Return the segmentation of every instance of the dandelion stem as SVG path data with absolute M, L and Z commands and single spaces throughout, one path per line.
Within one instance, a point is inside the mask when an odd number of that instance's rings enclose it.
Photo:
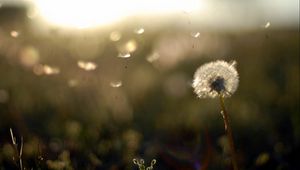
M 225 131 L 226 132 L 229 144 L 230 153 L 231 155 L 232 165 L 234 170 L 238 170 L 238 166 L 236 156 L 234 144 L 232 131 L 231 127 L 229 123 L 229 117 L 225 107 L 224 100 L 222 95 L 219 95 L 220 102 L 221 108 L 221 113 L 224 121 Z

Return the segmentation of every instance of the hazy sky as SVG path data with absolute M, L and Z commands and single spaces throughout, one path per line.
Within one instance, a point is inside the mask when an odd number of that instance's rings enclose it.
M 120 9 L 108 8 L 107 12 L 114 10 L 119 12 L 121 8 L 125 10 L 128 5 L 128 10 L 124 12 L 137 10 L 136 11 L 127 15 L 139 15 L 141 4 L 137 5 L 137 2 L 146 4 L 150 3 L 154 4 L 152 8 L 158 9 L 158 7 L 164 5 L 164 8 L 160 8 L 167 11 L 168 6 L 173 7 L 174 12 L 174 16 L 186 14 L 188 19 L 196 26 L 203 25 L 201 26 L 219 29 L 219 27 L 231 29 L 250 29 L 267 26 L 268 24 L 274 28 L 290 27 L 299 28 L 299 0 L 221 0 L 199 0 L 201 1 L 193 0 L 180 0 L 172 1 L 166 0 L 156 1 L 146 0 L 142 1 L 128 0 L 128 4 L 125 0 L 114 0 L 113 2 L 122 4 Z M 28 2 L 36 2 L 33 0 L 0 0 L 0 7 L 4 7 L 10 5 L 27 6 Z M 79 3 L 96 2 L 97 4 L 91 6 L 96 6 L 95 10 L 100 11 L 104 11 L 100 9 L 101 5 L 101 1 L 79 1 Z M 66 9 L 62 4 L 72 4 L 66 8 L 71 11 L 75 1 L 70 1 L 73 3 L 65 3 L 61 0 L 54 4 L 61 4 L 62 9 Z M 189 10 L 185 9 L 189 4 L 187 3 L 196 4 L 200 2 L 201 6 Z M 150 16 L 158 14 L 158 10 L 152 10 L 154 11 L 146 14 Z M 88 12 L 88 10 L 85 11 L 81 11 L 81 16 Z M 58 15 L 58 18 L 63 18 L 64 13 Z M 46 1 L 38 0 L 46 4 L 52 1 Z M 49 9 L 49 11 L 57 9 L 57 6 Z M 178 23 L 185 21 L 179 19 Z M 98 15 L 106 15 L 103 12 Z M 174 5 L 174 2 L 180 5 Z M 107 3 L 107 1 L 103 1 L 103 3 Z M 184 9 L 180 9 L 181 5 Z M 118 15 L 122 16 L 122 12 Z M 50 7 L 52 5 L 46 5 Z M 77 9 L 73 11 L 79 11 Z M 169 13 L 165 15 L 171 15 Z

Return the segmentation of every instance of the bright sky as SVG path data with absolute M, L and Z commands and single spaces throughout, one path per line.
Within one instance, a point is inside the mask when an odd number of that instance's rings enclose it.
M 121 21 L 130 16 L 159 16 L 157 20 L 163 20 L 165 16 L 177 16 L 173 14 L 188 14 L 187 19 L 195 25 L 192 26 L 202 25 L 214 28 L 219 28 L 219 27 L 232 29 L 255 28 L 259 25 L 262 27 L 269 22 L 271 27 L 299 27 L 299 0 L 271 0 L 249 1 L 245 1 L 229 0 L 225 1 L 213 0 L 108 0 L 24 0 L 0 0 L 0 7 L 6 5 L 23 5 L 29 2 L 35 6 L 38 11 L 39 16 L 49 23 L 56 26 L 76 28 L 87 28 L 101 26 Z M 150 21 L 144 21 L 147 23 Z
M 36 5 L 40 13 L 45 19 L 54 24 L 65 26 L 70 26 L 82 28 L 87 27 L 109 24 L 123 19 L 129 16 L 138 16 L 156 14 L 171 14 L 176 12 L 185 11 L 193 11 L 200 10 L 202 7 L 201 1 L 197 0 L 112 0 L 106 1 L 84 0 L 86 1 L 78 0 L 53 0 L 49 1 L 41 0 L 36 0 Z

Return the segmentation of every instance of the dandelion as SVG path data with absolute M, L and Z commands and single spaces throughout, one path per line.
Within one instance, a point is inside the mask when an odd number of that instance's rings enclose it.
M 224 97 L 230 97 L 236 90 L 238 86 L 239 81 L 239 77 L 235 67 L 236 65 L 236 60 L 229 63 L 224 61 L 219 60 L 214 62 L 208 63 L 203 65 L 197 69 L 194 75 L 194 80 L 192 85 L 196 94 L 197 94 L 199 98 L 205 98 L 209 97 L 214 98 L 218 96 L 220 101 L 221 110 L 221 114 L 224 121 L 224 126 L 228 141 L 232 160 L 233 169 L 238 170 L 238 166 L 236 158 L 232 132 L 231 127 L 229 123 L 229 117 L 225 107 L 224 101 Z
M 219 60 L 217 61 L 205 64 L 198 68 L 194 75 L 194 80 L 192 86 L 194 87 L 194 91 L 198 96 L 200 98 L 205 98 L 209 97 L 214 98 L 220 95 L 224 97 L 230 97 L 236 90 L 238 86 L 239 79 L 238 74 L 235 67 L 237 61 L 233 61 L 230 63 L 223 61 Z

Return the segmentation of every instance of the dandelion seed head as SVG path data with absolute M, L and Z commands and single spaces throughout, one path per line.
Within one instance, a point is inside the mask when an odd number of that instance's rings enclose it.
M 194 91 L 198 96 L 200 98 L 205 98 L 209 97 L 213 98 L 219 95 L 221 95 L 224 97 L 230 97 L 236 90 L 238 86 L 239 80 L 238 72 L 237 72 L 235 67 L 236 65 L 236 61 L 228 62 L 220 60 L 217 60 L 217 61 L 204 64 L 197 69 L 194 75 L 193 85 Z
M 214 90 L 218 92 L 219 93 L 224 90 L 226 90 L 225 85 L 225 81 L 223 77 L 219 77 L 218 75 L 218 77 L 211 79 L 209 83 L 211 90 Z

